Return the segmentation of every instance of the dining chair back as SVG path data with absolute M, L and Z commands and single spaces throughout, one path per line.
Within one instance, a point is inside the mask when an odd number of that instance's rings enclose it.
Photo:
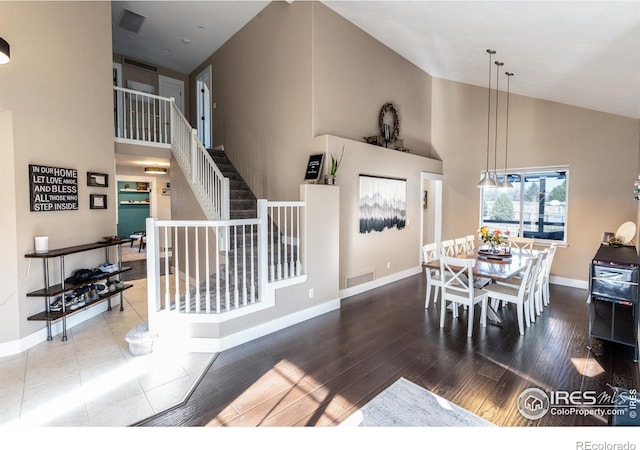
M 467 247 L 467 251 L 469 252 L 474 250 L 475 248 L 475 235 L 470 235 L 466 236 Z
M 439 270 L 426 267 L 425 270 L 426 282 L 425 309 L 429 308 L 432 287 L 434 291 L 433 300 L 434 306 L 437 305 L 438 295 L 441 288 L 441 275 Z M 438 260 L 439 256 L 437 243 L 430 243 L 422 246 L 424 264 Z
M 539 309 L 538 305 L 539 295 L 541 293 L 540 286 L 540 276 L 548 253 L 545 251 L 543 252 L 538 252 L 533 265 L 531 277 L 532 277 L 531 286 L 529 293 L 529 298 L 530 322 L 535 322 L 536 318 L 539 314 Z
M 440 249 L 440 254 L 446 256 L 455 256 L 455 241 L 453 240 L 445 240 L 441 242 Z
M 508 240 L 509 247 L 513 248 L 524 249 L 532 250 L 535 240 L 534 238 L 516 237 L 508 237 L 507 242 Z
M 549 257 L 549 250 L 545 249 L 541 255 L 541 260 L 538 272 L 536 275 L 535 292 L 535 310 L 536 316 L 540 316 L 544 309 L 543 302 L 544 290 L 544 286 L 546 275 L 546 268 L 548 263 Z
M 515 305 L 520 336 L 523 335 L 525 328 L 530 326 L 530 312 L 529 305 L 530 297 L 529 293 L 532 287 L 533 273 L 532 273 L 536 258 L 527 258 L 526 265 L 519 285 L 515 285 L 495 283 L 491 284 L 484 288 L 495 309 L 498 302 Z
M 552 243 L 549 248 L 549 253 L 547 257 L 545 266 L 544 270 L 543 289 L 542 294 L 543 304 L 544 308 L 550 304 L 550 291 L 549 286 L 550 272 L 551 268 L 557 248 L 557 243 Z
M 456 238 L 454 241 L 455 253 L 456 255 L 460 254 L 464 254 L 467 253 L 467 242 L 466 237 L 462 237 L 464 238 Z
M 452 304 L 455 311 L 458 305 L 463 305 L 467 307 L 468 315 L 467 335 L 469 338 L 472 334 L 474 321 L 474 311 L 476 303 L 481 303 L 481 312 L 480 323 L 482 327 L 486 326 L 487 292 L 482 289 L 475 288 L 473 284 L 473 268 L 475 264 L 475 259 L 459 258 L 441 255 L 440 258 L 440 271 L 443 278 L 442 287 L 442 299 L 440 307 L 440 328 L 444 327 L 446 312 L 448 303 Z

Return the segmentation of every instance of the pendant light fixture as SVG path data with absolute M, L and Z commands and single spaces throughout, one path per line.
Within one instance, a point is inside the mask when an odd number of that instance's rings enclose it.
M 490 175 L 489 168 L 489 157 L 490 135 L 490 122 L 491 100 L 491 79 L 492 57 L 496 52 L 495 50 L 487 49 L 486 51 L 489 55 L 489 74 L 488 101 L 487 124 L 487 135 L 486 158 L 486 170 L 483 174 L 481 179 L 477 187 L 481 188 L 486 187 L 495 187 L 495 182 Z
M 498 109 L 499 103 L 498 99 L 499 95 L 499 78 L 500 68 L 505 64 L 499 61 L 495 61 L 495 65 L 497 66 L 496 73 L 496 86 L 495 123 L 494 148 L 494 168 L 493 177 L 496 187 L 501 187 L 498 181 L 497 168 L 497 153 L 498 131 Z
M 507 92 L 506 115 L 505 143 L 505 170 L 503 182 L 501 184 L 501 188 L 511 188 L 514 186 L 509 182 L 507 173 L 508 165 L 507 157 L 508 155 L 508 142 L 509 120 L 509 110 L 510 88 L 510 78 L 515 74 L 511 72 L 504 72 L 507 76 Z

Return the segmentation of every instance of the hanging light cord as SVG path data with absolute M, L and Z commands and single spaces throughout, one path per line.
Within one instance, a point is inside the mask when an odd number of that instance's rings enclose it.
M 489 77 L 488 102 L 487 125 L 487 144 L 486 159 L 487 157 L 486 164 L 486 176 L 489 176 L 489 159 L 490 137 L 490 126 L 491 92 L 491 77 L 492 59 L 492 55 L 497 53 L 493 50 L 488 49 L 487 52 L 490 56 L 489 61 Z
M 497 184 L 497 149 L 498 133 L 497 135 L 498 129 L 498 108 L 499 104 L 498 99 L 499 89 L 498 85 L 499 81 L 499 69 L 504 63 L 497 60 L 495 63 L 497 67 L 496 78 L 496 101 L 495 112 L 496 116 L 495 125 L 494 150 L 494 177 Z
M 507 76 L 507 92 L 506 115 L 506 119 L 505 142 L 505 182 L 506 184 L 508 163 L 507 164 L 508 147 L 508 143 L 509 121 L 509 110 L 510 88 L 510 77 L 515 74 L 510 72 L 504 72 Z

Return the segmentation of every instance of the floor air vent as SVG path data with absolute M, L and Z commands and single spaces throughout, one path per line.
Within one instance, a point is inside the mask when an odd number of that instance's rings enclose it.
M 346 278 L 346 288 L 353 287 L 362 284 L 373 281 L 375 278 L 375 271 L 370 271 L 352 276 Z

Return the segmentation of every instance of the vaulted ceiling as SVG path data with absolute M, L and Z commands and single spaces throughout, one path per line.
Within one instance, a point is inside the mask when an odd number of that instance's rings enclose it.
M 504 62 L 503 70 L 515 73 L 510 82 L 510 92 L 640 119 L 640 0 L 614 1 L 415 1 L 322 1 L 330 8 L 433 76 L 481 86 L 487 86 L 488 62 L 487 49 L 497 50 L 494 58 Z M 114 52 L 188 74 L 271 2 L 265 1 L 238 1 L 113 1 L 112 6 Z M 144 16 L 140 30 L 136 33 L 118 26 L 123 8 Z

